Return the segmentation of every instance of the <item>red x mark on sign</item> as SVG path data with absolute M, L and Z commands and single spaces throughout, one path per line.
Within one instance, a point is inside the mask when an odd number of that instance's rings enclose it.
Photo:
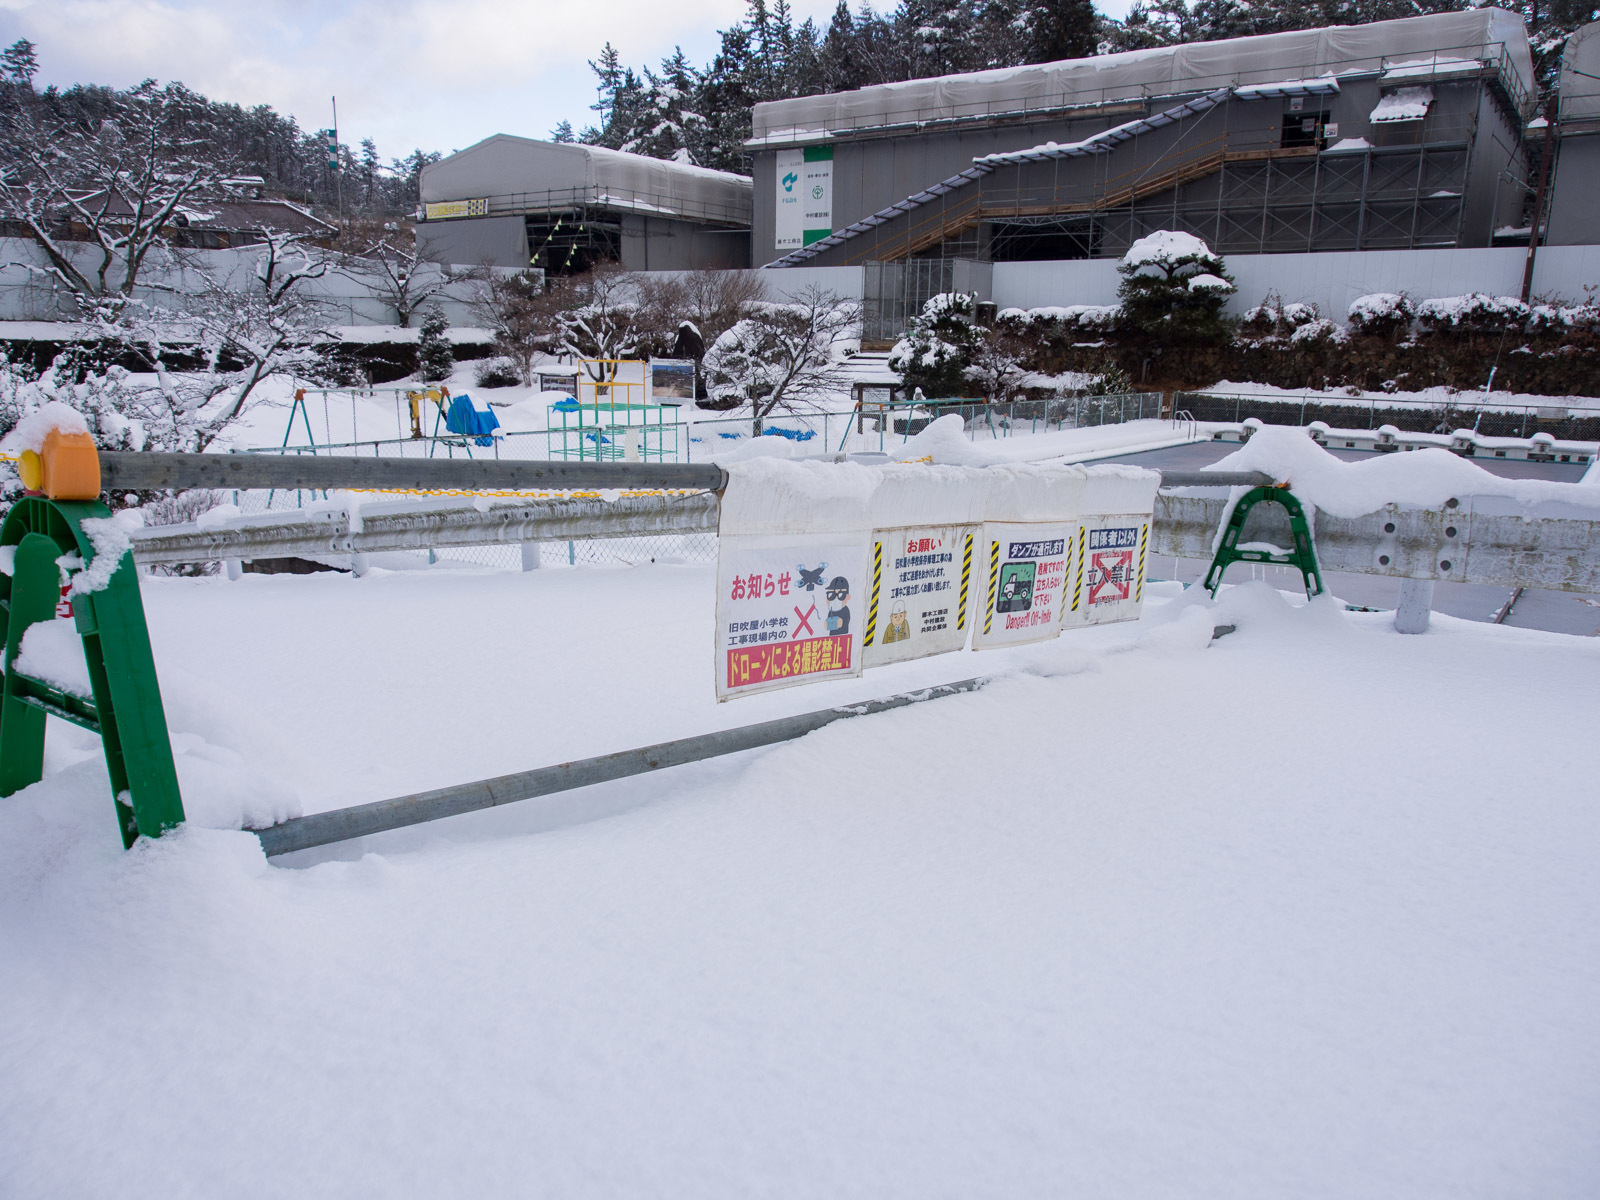
M 791 635 L 791 639 L 800 637 L 801 631 L 815 635 L 810 623 L 810 618 L 816 615 L 817 611 L 814 602 L 806 612 L 802 613 L 798 606 L 793 607 L 798 621 L 797 627 Z

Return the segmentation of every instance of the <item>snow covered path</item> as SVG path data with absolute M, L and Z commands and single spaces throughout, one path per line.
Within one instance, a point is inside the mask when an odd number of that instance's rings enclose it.
M 1258 584 L 1224 594 L 1235 634 L 1208 645 L 1214 614 L 1173 605 L 1142 622 L 1002 655 L 938 659 L 850 684 L 861 696 L 998 668 L 1010 672 L 978 693 L 831 727 L 794 744 L 596 789 L 590 801 L 620 816 L 563 827 L 535 803 L 387 836 L 381 853 L 294 869 L 266 865 L 249 834 L 193 828 L 125 855 L 116 850 L 102 765 L 57 737 L 52 776 L 0 808 L 0 1194 L 158 1196 L 1402 1196 L 1594 1195 L 1600 1176 L 1600 816 L 1591 759 L 1600 642 L 1439 619 L 1427 637 L 1400 638 L 1384 618 L 1289 604 Z M 801 689 L 714 709 L 708 698 L 709 569 L 641 570 L 156 582 L 147 592 L 164 686 L 215 712 L 208 736 L 255 770 L 270 759 L 312 809 L 833 703 L 847 685 Z

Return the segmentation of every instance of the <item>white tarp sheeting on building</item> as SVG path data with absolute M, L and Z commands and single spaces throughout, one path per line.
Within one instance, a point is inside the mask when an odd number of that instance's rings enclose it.
M 582 144 L 554 143 L 499 133 L 423 169 L 420 194 L 423 203 L 489 198 L 488 213 L 515 211 L 538 207 L 545 199 L 556 205 L 581 202 L 665 216 L 748 226 L 751 212 L 751 182 L 749 177 Z
M 1600 121 L 1600 20 L 1581 27 L 1569 39 L 1563 52 L 1560 82 L 1560 104 L 1559 119 L 1561 123 Z
M 1532 90 L 1534 71 L 1521 16 L 1494 7 L 1355 26 L 1340 26 L 1105 55 L 1098 57 L 887 84 L 846 92 L 757 104 L 753 115 L 753 145 L 815 140 L 832 132 L 916 121 L 936 121 L 1211 90 L 1223 86 L 1279 81 L 1331 72 L 1384 69 L 1398 62 L 1425 58 L 1498 60 L 1504 47 L 1525 92 Z

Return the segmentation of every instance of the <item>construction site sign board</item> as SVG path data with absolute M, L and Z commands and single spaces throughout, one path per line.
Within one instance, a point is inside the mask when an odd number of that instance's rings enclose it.
M 1071 568 L 1071 584 L 1064 622 L 1066 628 L 1136 619 L 1141 612 L 1143 586 L 1149 544 L 1150 514 L 1086 516 L 1080 523 Z
M 775 247 L 782 250 L 797 249 L 828 236 L 832 230 L 833 148 L 829 145 L 777 151 L 775 181 Z
M 785 537 L 726 535 L 719 539 L 716 684 L 719 701 L 828 678 L 861 675 L 865 585 L 869 549 L 865 537 L 814 534 Z
M 975 650 L 1045 640 L 1057 636 L 1061 630 L 1067 573 L 1077 526 L 1028 522 L 1024 523 L 985 523 L 981 534 L 980 557 L 983 584 L 982 601 L 973 640 Z
M 878 529 L 873 535 L 871 572 L 867 598 L 863 653 L 865 666 L 871 667 L 963 649 L 968 633 L 973 563 L 978 530 L 975 524 Z

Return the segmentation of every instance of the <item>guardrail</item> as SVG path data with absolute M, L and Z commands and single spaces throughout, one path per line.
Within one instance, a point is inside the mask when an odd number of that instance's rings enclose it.
M 529 479 L 523 486 L 609 488 L 618 486 L 702 489 L 691 494 L 513 500 L 479 506 L 469 499 L 365 503 L 356 511 L 340 506 L 244 518 L 209 526 L 166 526 L 142 531 L 134 541 L 135 560 L 148 563 L 359 554 L 389 550 L 715 532 L 724 471 L 711 465 L 383 460 L 248 456 L 103 454 L 102 461 L 161 459 L 131 484 L 115 473 L 132 467 L 113 464 L 108 475 L 117 487 L 360 487 L 391 468 L 416 469 L 411 485 L 438 487 L 446 475 L 469 487 L 473 471 L 493 470 L 494 479 L 475 486 L 518 486 L 510 480 Z M 1600 522 L 1565 504 L 1524 505 L 1499 497 L 1461 496 L 1436 509 L 1390 506 L 1357 519 L 1318 514 L 1314 541 L 1323 570 L 1421 580 L 1441 580 L 1591 593 L 1600 592 Z M 1153 524 L 1153 553 L 1208 560 L 1228 502 L 1221 496 L 1174 495 L 1173 489 L 1272 485 L 1272 477 L 1258 472 L 1164 471 Z M 1254 539 L 1287 544 L 1288 526 L 1265 507 Z M 220 462 L 238 473 L 239 482 L 205 483 Z

